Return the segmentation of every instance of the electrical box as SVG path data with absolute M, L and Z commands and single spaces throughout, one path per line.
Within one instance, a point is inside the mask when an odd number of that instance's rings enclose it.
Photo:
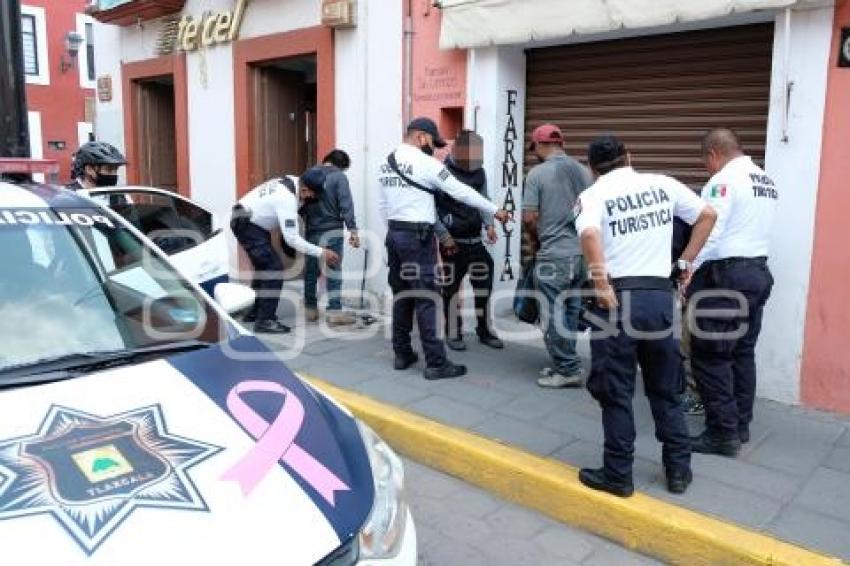
M 322 25 L 337 29 L 348 28 L 352 28 L 356 26 L 356 20 L 357 4 L 356 0 L 322 0 Z

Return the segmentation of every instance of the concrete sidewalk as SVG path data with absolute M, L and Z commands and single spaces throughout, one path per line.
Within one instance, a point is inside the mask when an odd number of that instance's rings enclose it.
M 454 361 L 467 364 L 470 373 L 461 379 L 431 382 L 422 379 L 421 366 L 400 373 L 392 370 L 393 355 L 381 323 L 362 329 L 329 334 L 318 325 L 299 326 L 294 334 L 280 337 L 260 336 L 295 370 L 307 372 L 339 386 L 448 424 L 511 443 L 528 451 L 561 460 L 576 467 L 601 465 L 603 437 L 599 407 L 585 390 L 544 390 L 535 385 L 539 370 L 550 363 L 541 341 L 512 342 L 502 351 L 489 350 L 470 337 L 467 352 L 449 352 Z M 850 560 L 850 419 L 759 400 L 751 440 L 737 459 L 693 455 L 694 483 L 684 496 L 672 496 L 665 490 L 659 445 L 656 441 L 647 399 L 638 391 L 634 404 L 638 431 L 634 477 L 636 487 L 649 495 L 823 552 Z M 701 429 L 702 417 L 689 419 L 693 433 Z

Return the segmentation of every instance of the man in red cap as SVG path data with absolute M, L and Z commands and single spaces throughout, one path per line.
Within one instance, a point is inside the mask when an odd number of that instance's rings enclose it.
M 565 291 L 577 290 L 586 276 L 580 242 L 575 229 L 573 207 L 578 197 L 592 182 L 592 176 L 586 168 L 565 153 L 563 133 L 554 124 L 544 124 L 533 131 L 531 149 L 541 162 L 530 171 L 527 177 L 523 197 L 523 227 L 536 248 L 534 275 L 535 287 L 546 301 L 541 306 L 541 318 L 544 329 L 544 340 L 555 367 L 542 369 L 538 385 L 549 388 L 580 387 L 583 383 L 581 362 L 576 351 L 576 337 L 581 304 L 578 294 L 563 295 Z

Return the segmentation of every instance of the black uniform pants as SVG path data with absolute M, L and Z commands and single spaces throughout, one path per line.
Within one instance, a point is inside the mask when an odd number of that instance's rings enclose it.
M 481 242 L 473 244 L 457 244 L 458 251 L 451 256 L 443 255 L 442 291 L 443 295 L 444 316 L 447 337 L 460 337 L 462 333 L 462 317 L 459 312 L 458 295 L 464 278 L 468 273 L 473 291 L 478 335 L 486 335 L 490 334 L 488 309 L 494 278 L 494 261 Z
M 694 275 L 689 288 L 689 309 L 727 311 L 719 315 L 701 316 L 698 310 L 691 329 L 691 367 L 706 411 L 706 427 L 709 433 L 718 438 L 727 440 L 736 438 L 743 432 L 747 432 L 752 419 L 756 388 L 755 348 L 761 328 L 764 307 L 770 295 L 774 281 L 764 259 L 733 259 L 706 262 Z
M 282 274 L 283 268 L 282 262 L 272 246 L 271 236 L 270 232 L 254 224 L 243 217 L 235 217 L 231 222 L 231 227 L 238 242 L 246 252 L 252 264 L 254 272 L 251 286 L 257 293 L 254 311 L 257 322 L 272 320 L 276 320 L 281 288 L 283 284 Z
M 604 467 L 608 476 L 620 480 L 631 480 L 634 455 L 634 442 L 636 435 L 632 403 L 636 384 L 636 365 L 640 366 L 656 429 L 656 438 L 663 443 L 663 464 L 668 471 L 682 471 L 690 468 L 690 442 L 680 397 L 683 387 L 680 370 L 680 360 L 677 341 L 672 332 L 674 305 L 673 297 L 669 290 L 633 290 L 617 293 L 620 306 L 615 312 L 594 308 L 592 314 L 609 323 L 607 328 L 592 324 L 594 334 L 591 343 L 591 372 L 586 386 L 602 408 L 604 435 Z
M 412 354 L 411 335 L 415 313 L 418 324 L 419 332 L 427 367 L 438 367 L 447 363 L 444 344 L 437 331 L 437 304 L 441 299 L 437 283 L 438 257 L 433 230 L 423 227 L 420 231 L 394 228 L 392 221 L 385 240 L 388 253 L 389 285 L 394 295 L 392 314 L 392 344 L 396 356 L 406 356 Z

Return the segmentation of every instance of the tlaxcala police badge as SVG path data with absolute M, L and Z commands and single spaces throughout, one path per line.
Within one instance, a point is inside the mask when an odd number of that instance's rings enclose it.
M 190 468 L 220 451 L 220 447 L 174 435 L 167 430 L 161 407 L 157 405 L 140 408 L 120 414 L 102 417 L 55 405 L 49 410 L 38 432 L 30 436 L 0 441 L 0 521 L 34 514 L 51 514 L 89 556 L 138 507 L 181 509 L 208 512 L 207 506 L 188 474 Z

